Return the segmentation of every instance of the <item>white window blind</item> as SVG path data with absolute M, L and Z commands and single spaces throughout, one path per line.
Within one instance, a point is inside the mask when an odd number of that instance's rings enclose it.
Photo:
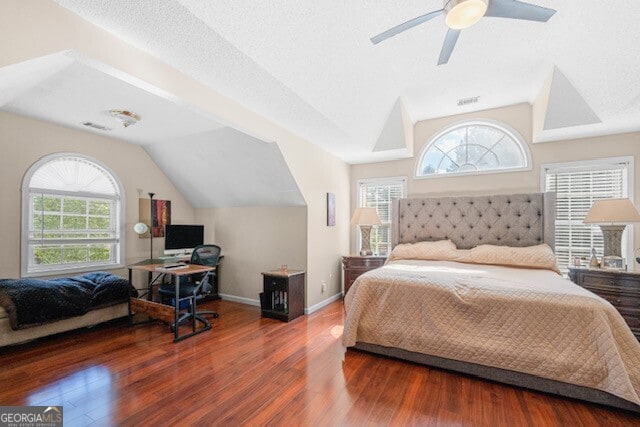
M 588 260 L 591 255 L 591 249 L 595 248 L 598 258 L 602 256 L 604 246 L 600 227 L 584 224 L 583 221 L 594 201 L 602 199 L 628 197 L 628 162 L 617 162 L 612 163 L 605 162 L 601 164 L 593 163 L 585 166 L 573 165 L 558 165 L 544 169 L 544 191 L 556 192 L 555 251 L 561 271 L 566 272 L 574 257 L 584 257 Z
M 391 205 L 392 199 L 406 197 L 407 180 L 405 177 L 391 178 L 365 180 L 358 181 L 358 207 L 366 207 L 375 208 L 382 223 L 381 225 L 373 228 L 371 234 L 371 247 L 374 254 L 387 255 L 391 250 Z M 360 246 L 360 234 L 358 230 L 358 250 Z

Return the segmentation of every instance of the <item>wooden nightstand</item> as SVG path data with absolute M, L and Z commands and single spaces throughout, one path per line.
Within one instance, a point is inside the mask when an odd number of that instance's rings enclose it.
M 263 276 L 263 291 L 260 295 L 262 316 L 277 319 L 283 321 L 288 322 L 304 314 L 305 276 L 305 272 L 301 270 L 288 270 L 286 271 L 276 270 L 261 273 Z
M 569 278 L 575 283 L 594 293 L 610 302 L 620 313 L 625 320 L 636 337 L 640 340 L 640 274 L 630 272 L 600 269 L 580 268 L 569 267 Z
M 386 260 L 386 256 L 358 256 L 355 255 L 351 256 L 343 256 L 342 260 L 344 276 L 344 296 L 358 276 L 366 272 L 382 266 Z

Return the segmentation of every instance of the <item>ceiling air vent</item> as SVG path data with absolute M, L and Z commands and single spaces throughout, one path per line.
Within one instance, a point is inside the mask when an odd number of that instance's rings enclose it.
M 105 131 L 110 131 L 113 129 L 111 128 L 90 122 L 83 122 L 82 124 L 85 126 L 100 130 Z
M 479 96 L 474 96 L 476 97 L 472 97 L 460 99 L 457 101 L 457 105 L 459 106 L 463 106 L 475 103 L 477 103 L 479 99 Z

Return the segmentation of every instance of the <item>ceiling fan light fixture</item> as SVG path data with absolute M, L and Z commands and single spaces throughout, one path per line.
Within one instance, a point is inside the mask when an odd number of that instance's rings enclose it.
M 142 118 L 135 113 L 125 110 L 114 110 L 109 111 L 112 116 L 122 123 L 125 128 L 135 124 Z
M 485 15 L 488 4 L 488 0 L 445 0 L 446 2 L 444 7 L 445 15 L 446 13 L 445 20 L 447 26 L 452 29 L 459 30 L 467 28 L 475 24 Z

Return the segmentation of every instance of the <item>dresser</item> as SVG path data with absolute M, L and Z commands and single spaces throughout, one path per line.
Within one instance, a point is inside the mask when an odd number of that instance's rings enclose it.
M 358 256 L 355 255 L 351 256 L 343 256 L 342 258 L 344 281 L 344 296 L 358 276 L 366 272 L 382 266 L 386 260 L 386 256 Z
M 636 337 L 640 340 L 640 273 L 636 273 L 621 271 L 598 269 L 569 267 L 569 278 L 575 283 L 609 301 L 620 313 L 625 320 Z

